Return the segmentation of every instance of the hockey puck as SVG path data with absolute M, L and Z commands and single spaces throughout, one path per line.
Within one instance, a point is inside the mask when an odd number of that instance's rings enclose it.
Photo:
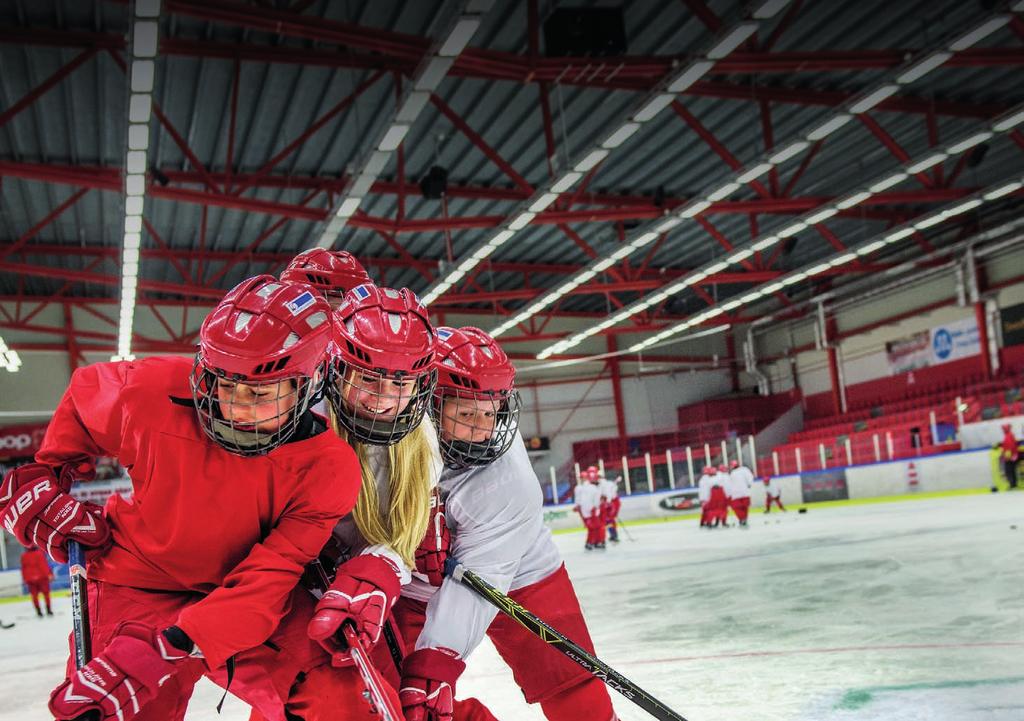
M 807 509 L 805 508 L 799 508 L 798 511 L 799 514 L 805 514 L 807 513 Z
M 1010 528 L 1012 530 L 1017 530 L 1017 526 L 1015 525 L 1011 525 Z

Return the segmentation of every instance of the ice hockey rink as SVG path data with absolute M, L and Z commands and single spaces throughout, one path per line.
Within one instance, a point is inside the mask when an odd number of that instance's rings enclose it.
M 808 514 L 753 515 L 749 529 L 700 530 L 694 519 L 633 526 L 617 547 L 585 553 L 580 532 L 556 535 L 575 583 L 601 658 L 691 721 L 1021 721 L 1024 710 L 1024 493 L 974 495 L 832 508 L 810 507 Z M 56 600 L 56 619 L 37 619 L 27 601 L 0 605 L 0 619 L 18 624 L 0 635 L 0 721 L 45 720 L 47 692 L 61 680 L 70 618 L 68 598 Z M 487 643 L 471 658 L 458 695 L 482 698 L 499 718 L 520 721 L 544 718 L 538 708 L 526 706 L 507 669 Z M 214 710 L 220 691 L 207 683 L 195 692 L 187 718 L 191 721 L 248 719 L 247 707 L 230 697 L 221 716 Z M 621 697 L 614 700 L 622 721 L 640 721 L 651 717 Z

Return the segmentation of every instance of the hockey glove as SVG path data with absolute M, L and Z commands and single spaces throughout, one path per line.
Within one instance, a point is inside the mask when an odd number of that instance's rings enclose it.
M 194 648 L 189 638 L 175 626 L 162 633 L 144 623 L 129 621 L 121 623 L 114 636 L 103 652 L 77 671 L 50 694 L 49 708 L 54 717 L 60 721 L 87 719 L 91 721 L 106 721 L 111 718 L 126 721 L 138 715 L 141 709 L 156 696 L 159 688 L 178 671 L 178 663 L 190 657 L 190 652 L 176 646 L 185 645 Z
M 26 546 L 38 545 L 54 560 L 60 563 L 67 563 L 66 542 L 71 538 L 89 549 L 103 549 L 110 543 L 110 530 L 98 506 L 80 502 L 68 494 L 71 480 L 63 471 L 60 482 L 49 465 L 38 463 L 31 463 L 9 470 L 0 486 L 0 514 L 4 528 Z
M 451 539 L 450 532 L 446 524 L 445 509 L 444 504 L 441 500 L 439 495 L 435 490 L 431 502 L 431 513 L 427 531 L 424 537 L 416 551 L 415 558 L 417 574 L 425 577 L 432 586 L 440 586 L 444 578 L 444 566 L 449 554 Z
M 315 614 L 306 629 L 310 638 L 320 643 L 332 656 L 332 666 L 346 666 L 352 663 L 346 644 L 338 632 L 345 621 L 352 621 L 362 643 L 368 649 L 379 639 L 385 619 L 396 600 L 401 587 L 399 571 L 389 559 L 374 554 L 367 554 L 352 558 L 341 565 L 332 584 L 317 604 Z
M 399 696 L 406 721 L 452 721 L 456 681 L 465 669 L 465 663 L 454 656 L 455 652 L 448 649 L 425 648 L 413 652 L 404 660 Z

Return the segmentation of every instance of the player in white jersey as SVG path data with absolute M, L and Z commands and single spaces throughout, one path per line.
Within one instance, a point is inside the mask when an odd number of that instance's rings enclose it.
M 703 528 L 711 528 L 711 517 L 709 504 L 711 495 L 711 488 L 715 479 L 715 467 L 707 465 L 702 469 L 702 474 L 698 482 L 698 498 L 701 508 L 700 526 Z
M 581 484 L 576 487 L 574 497 L 575 504 L 574 508 L 580 516 L 587 531 L 585 546 L 585 550 L 604 549 L 605 545 L 604 507 L 600 487 L 600 481 L 597 466 L 591 466 L 581 472 Z
M 786 512 L 781 500 L 781 486 L 772 476 L 765 476 L 763 479 L 766 497 L 765 514 L 769 513 L 773 503 L 775 503 L 781 511 Z
M 748 528 L 747 519 L 750 505 L 751 485 L 753 481 L 753 475 L 751 471 L 734 459 L 730 464 L 729 479 L 726 489 L 726 494 L 729 500 L 729 505 L 735 514 L 741 527 Z
M 599 477 L 598 488 L 602 505 L 602 521 L 607 528 L 608 540 L 613 543 L 619 543 L 617 521 L 621 503 L 618 493 L 618 486 L 616 481 L 608 480 L 603 471 L 599 471 Z
M 605 684 L 534 636 L 458 582 L 437 573 L 448 554 L 590 651 L 593 645 L 566 569 L 543 521 L 541 489 L 518 431 L 519 397 L 514 386 L 514 368 L 504 352 L 491 337 L 476 328 L 438 328 L 438 381 L 432 411 L 445 464 L 440 483 L 445 526 L 450 532 L 427 533 L 416 561 L 422 572 L 404 589 L 393 613 L 410 654 L 404 660 L 400 694 L 406 721 L 481 721 L 495 718 L 477 700 L 454 701 L 456 683 L 470 655 L 487 633 L 512 672 L 528 703 L 539 703 L 548 720 L 571 721 L 584 718 L 605 721 L 616 719 Z

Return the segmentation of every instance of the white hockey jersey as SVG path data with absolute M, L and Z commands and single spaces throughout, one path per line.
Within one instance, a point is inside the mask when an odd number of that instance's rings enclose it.
M 520 438 L 501 458 L 487 466 L 457 471 L 443 470 L 440 482 L 441 495 L 445 503 L 446 522 L 452 533 L 451 556 L 503 592 L 528 586 L 545 579 L 560 568 L 562 559 L 543 520 L 541 488 L 523 443 Z M 457 581 L 446 577 L 440 587 L 434 587 L 415 577 L 401 592 L 407 597 L 428 601 L 425 624 L 416 644 L 416 649 L 445 647 L 456 651 L 460 658 L 466 658 L 479 644 L 498 610 Z
M 584 518 L 590 517 L 594 511 L 600 509 L 600 490 L 598 484 L 585 481 L 576 486 L 574 492 L 574 505 L 578 506 Z
M 726 495 L 730 498 L 749 498 L 751 494 L 751 485 L 753 481 L 753 475 L 749 469 L 742 465 L 730 471 L 728 484 L 725 489 Z
M 781 497 L 781 486 L 774 478 L 770 478 L 765 484 L 765 489 L 766 495 L 775 498 Z
M 388 546 L 376 545 L 370 546 L 360 533 L 351 513 L 344 517 L 336 524 L 333 534 L 335 541 L 339 544 L 344 558 L 370 553 L 387 556 L 401 570 L 401 584 L 407 584 L 411 579 L 412 569 L 408 567 L 397 552 Z M 390 497 L 389 478 L 390 470 L 389 447 L 366 445 L 368 464 L 374 476 L 376 483 L 380 507 L 387 508 Z M 436 432 L 432 424 L 426 418 L 422 423 L 432 450 L 433 466 L 424 471 L 430 474 L 430 483 L 432 488 L 438 486 L 442 465 Z
M 710 498 L 711 488 L 715 480 L 715 476 L 706 474 L 702 474 L 698 483 L 698 498 L 702 504 L 707 503 Z
M 597 485 L 599 492 L 599 496 L 607 502 L 609 502 L 618 496 L 618 486 L 616 482 L 603 477 Z

